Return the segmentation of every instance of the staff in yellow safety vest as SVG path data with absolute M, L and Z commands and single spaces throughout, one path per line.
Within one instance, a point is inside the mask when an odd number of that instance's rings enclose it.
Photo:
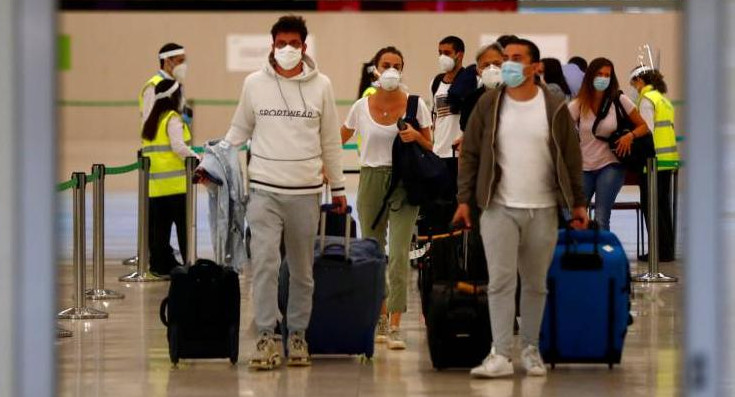
M 158 56 L 160 70 L 153 76 L 145 82 L 138 95 L 138 103 L 141 116 L 141 125 L 147 120 L 155 101 L 155 88 L 162 80 L 176 80 L 179 84 L 183 84 L 187 72 L 188 66 L 186 62 L 186 54 L 184 49 L 181 45 L 174 43 L 167 43 L 159 49 Z M 192 109 L 186 105 L 186 100 L 182 91 L 182 96 L 184 105 L 182 113 L 182 117 L 185 123 L 191 127 Z
M 662 75 L 659 71 L 647 66 L 640 66 L 633 70 L 630 77 L 630 85 L 638 91 L 637 106 L 642 117 L 653 134 L 656 156 L 659 163 L 658 168 L 657 186 L 658 200 L 658 225 L 659 259 L 662 263 L 675 260 L 675 244 L 672 217 L 671 190 L 672 171 L 677 169 L 680 158 L 678 153 L 674 125 L 675 110 L 672 104 L 665 96 L 667 88 Z M 648 227 L 648 181 L 645 174 L 639 180 L 641 200 L 646 221 Z M 641 256 L 640 260 L 647 260 L 647 256 Z
M 187 251 L 185 233 L 186 212 L 185 207 L 186 180 L 184 159 L 188 156 L 199 156 L 188 146 L 191 142 L 191 133 L 188 125 L 183 122 L 181 113 L 183 105 L 181 85 L 174 80 L 166 79 L 159 82 L 155 87 L 154 104 L 142 128 L 142 155 L 150 158 L 149 205 L 150 211 L 149 234 L 150 256 L 150 271 L 155 275 L 166 275 L 176 266 L 181 264 L 175 258 L 170 242 L 172 224 L 176 225 L 179 248 L 185 263 Z

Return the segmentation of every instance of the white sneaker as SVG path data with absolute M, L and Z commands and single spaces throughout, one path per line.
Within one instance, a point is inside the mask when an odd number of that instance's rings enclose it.
M 256 344 L 256 348 L 254 353 L 249 362 L 249 368 L 257 370 L 271 370 L 281 365 L 281 356 L 273 334 L 266 332 L 260 334 Z
M 482 364 L 474 368 L 470 372 L 471 376 L 485 378 L 494 378 L 513 375 L 514 369 L 510 358 L 495 353 L 495 349 L 493 348 L 488 356 L 483 360 Z
M 387 347 L 391 350 L 402 350 L 406 349 L 406 344 L 403 338 L 399 328 L 395 327 L 390 329 L 388 336 L 388 340 Z
M 311 366 L 311 359 L 308 350 L 308 345 L 305 339 L 304 331 L 300 332 L 294 332 L 289 335 L 288 342 L 288 357 L 287 366 Z
M 525 368 L 529 376 L 546 376 L 547 370 L 538 350 L 537 346 L 528 345 L 521 353 L 521 359 L 523 367 Z
M 375 343 L 386 343 L 388 339 L 388 335 L 390 331 L 388 320 L 388 317 L 384 315 L 381 315 L 378 323 L 376 327 L 375 338 Z

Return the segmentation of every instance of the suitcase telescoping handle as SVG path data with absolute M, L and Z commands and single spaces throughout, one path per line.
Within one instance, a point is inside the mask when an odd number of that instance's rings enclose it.
M 326 243 L 326 213 L 336 208 L 336 205 L 332 204 L 321 204 L 320 227 L 320 252 L 324 255 Z M 345 247 L 345 259 L 349 258 L 350 250 L 351 221 L 350 217 L 352 210 L 351 206 L 347 206 L 346 211 L 344 216 L 346 224 L 345 229 L 345 241 L 344 245 Z

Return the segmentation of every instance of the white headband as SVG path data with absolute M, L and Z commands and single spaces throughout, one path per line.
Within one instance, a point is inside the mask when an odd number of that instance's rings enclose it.
M 161 60 L 169 58 L 175 56 L 180 55 L 184 55 L 185 53 L 184 49 L 180 47 L 180 49 L 171 50 L 166 52 L 160 53 L 158 55 Z
M 174 82 L 174 83 L 167 91 L 155 94 L 155 98 L 156 100 L 169 97 L 179 88 L 179 84 L 178 82 Z
M 632 71 L 630 77 L 631 80 L 646 72 L 653 71 L 653 69 L 652 68 L 648 66 L 642 65 Z

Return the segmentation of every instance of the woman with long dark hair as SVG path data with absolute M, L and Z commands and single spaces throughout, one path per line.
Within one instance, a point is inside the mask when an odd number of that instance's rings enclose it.
M 388 265 L 388 290 L 376 331 L 376 342 L 387 342 L 389 349 L 405 349 L 406 345 L 400 331 L 401 314 L 407 311 L 408 282 L 410 277 L 409 252 L 413 229 L 420 209 L 408 203 L 406 191 L 401 183 L 392 194 L 388 202 L 388 210 L 383 212 L 375 228 L 370 227 L 380 212 L 383 200 L 390 185 L 392 170 L 392 147 L 395 139 L 400 139 L 404 142 L 416 142 L 428 151 L 432 150 L 430 127 L 432 122 L 430 113 L 423 101 L 419 99 L 416 115 L 420 129 L 416 129 L 407 122 L 404 130 L 398 130 L 397 120 L 405 118 L 409 96 L 400 83 L 404 65 L 403 54 L 394 47 L 385 47 L 377 52 L 372 62 L 379 76 L 375 93 L 359 100 L 353 105 L 341 130 L 343 144 L 357 132 L 361 139 L 360 163 L 361 167 L 357 198 L 357 207 L 363 238 L 375 238 L 384 250 L 387 235 L 390 255 Z
M 142 155 L 150 158 L 149 203 L 150 214 L 149 231 L 150 259 L 150 272 L 158 276 L 167 275 L 176 265 L 181 265 L 174 256 L 170 241 L 172 224 L 176 225 L 179 248 L 185 263 L 187 249 L 185 233 L 186 227 L 185 223 L 186 219 L 185 203 L 186 183 L 184 159 L 188 156 L 199 157 L 187 146 L 191 140 L 191 134 L 188 126 L 183 121 L 181 112 L 183 107 L 181 87 L 177 81 L 167 79 L 160 82 L 155 88 L 155 102 L 151 111 L 143 126 L 142 135 Z
M 610 216 L 612 207 L 625 179 L 626 168 L 619 161 L 615 154 L 622 156 L 629 154 L 633 140 L 648 134 L 648 129 L 632 101 L 621 93 L 613 63 L 605 58 L 596 58 L 590 64 L 586 72 L 577 98 L 568 105 L 572 117 L 578 126 L 583 163 L 583 177 L 584 189 L 588 204 L 595 195 L 595 217 L 600 227 L 605 230 L 610 230 Z M 618 128 L 616 109 L 621 105 L 624 112 L 636 127 L 617 141 L 615 152 L 611 149 L 607 140 Z
M 542 69 L 539 72 L 548 88 L 559 95 L 565 97 L 568 101 L 571 97 L 571 91 L 563 73 L 561 64 L 559 60 L 555 58 L 541 58 Z
M 667 86 L 662 75 L 658 70 L 645 66 L 639 66 L 631 72 L 630 84 L 638 93 L 637 106 L 643 119 L 652 133 L 658 162 L 658 171 L 657 176 L 659 260 L 663 262 L 673 261 L 675 257 L 675 245 L 672 215 L 671 194 L 672 173 L 679 167 L 679 158 L 674 127 L 675 110 L 672 104 L 666 96 Z M 644 174 L 639 178 L 641 199 L 647 227 L 649 227 L 648 208 L 648 180 Z M 647 255 L 638 259 L 647 260 Z

